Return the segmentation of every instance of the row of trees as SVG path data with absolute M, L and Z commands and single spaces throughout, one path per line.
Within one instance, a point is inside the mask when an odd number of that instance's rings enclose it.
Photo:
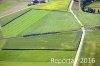
M 88 9 L 83 11 L 90 13 L 95 13 L 97 11 L 95 9 L 89 8 Z
M 100 13 L 100 10 L 98 8 L 98 13 Z
M 96 9 L 90 8 L 88 7 L 87 9 L 83 8 L 82 10 L 85 12 L 92 13 L 100 13 L 100 9 Z

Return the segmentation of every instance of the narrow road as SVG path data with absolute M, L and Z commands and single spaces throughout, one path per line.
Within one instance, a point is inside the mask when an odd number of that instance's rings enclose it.
M 77 63 L 80 55 L 81 49 L 82 48 L 85 35 L 85 29 L 83 24 L 82 23 L 75 14 L 72 9 L 74 1 L 75 0 L 72 0 L 70 5 L 69 8 L 69 13 L 70 11 L 80 25 L 81 26 L 82 34 L 81 38 L 77 52 L 75 58 L 73 65 L 73 66 L 77 66 Z
M 14 12 L 15 12 L 28 4 L 28 2 L 23 2 L 17 5 L 12 8 L 11 8 L 0 14 L 0 18 L 1 18 L 10 14 Z

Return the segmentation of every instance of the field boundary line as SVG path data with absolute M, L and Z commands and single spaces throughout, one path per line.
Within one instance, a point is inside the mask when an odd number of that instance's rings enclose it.
M 81 21 L 79 19 L 75 14 L 72 9 L 74 1 L 75 0 L 72 0 L 70 4 L 69 11 L 69 12 L 73 13 L 72 14 L 80 25 L 81 25 L 82 34 L 81 38 L 77 52 L 73 63 L 73 66 L 77 66 L 77 64 L 80 54 L 82 48 L 85 35 L 85 28 Z

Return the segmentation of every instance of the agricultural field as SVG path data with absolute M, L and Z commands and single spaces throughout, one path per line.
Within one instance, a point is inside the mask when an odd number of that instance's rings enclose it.
M 83 27 L 89 28 L 93 27 L 100 26 L 100 21 L 99 23 L 100 19 L 100 14 L 95 14 L 84 12 L 78 7 L 76 6 L 77 9 L 75 11 L 73 8 L 73 10 L 76 15 L 80 20 L 83 24 L 85 26 Z M 99 2 L 98 1 L 98 3 L 99 3 Z M 88 7 L 88 6 L 87 5 L 87 7 Z
M 100 64 L 99 57 L 100 59 L 100 49 L 99 51 L 100 45 L 100 30 L 97 30 L 93 31 L 88 31 L 87 30 L 86 35 L 83 46 L 81 53 L 80 58 L 92 58 L 90 59 L 95 58 L 95 64 L 93 61 L 93 64 L 91 59 L 90 63 L 85 62 L 87 63 L 79 63 L 78 66 L 99 66 Z M 94 35 L 95 35 L 95 36 L 94 37 Z M 81 60 L 80 59 L 80 61 L 81 61 Z
M 86 33 L 85 38 L 83 43 L 83 47 L 82 47 L 80 55 L 77 66 L 99 66 L 100 64 L 99 57 L 100 59 L 99 43 L 100 45 L 100 37 L 99 33 L 100 35 L 100 30 L 98 29 L 99 30 L 94 30 L 90 31 L 92 30 L 87 30 Z M 74 10 L 74 12 L 76 15 L 84 25 L 85 28 L 94 28 L 98 26 L 100 26 L 100 14 L 93 14 L 81 11 L 79 8 L 78 10 Z M 99 6 L 98 6 L 100 2 L 95 2 L 86 7 L 97 8 L 95 7 L 99 8 Z
M 72 63 L 67 64 L 65 63 L 51 63 L 50 60 L 51 58 L 64 59 L 74 59 L 78 45 L 77 45 L 79 41 L 80 37 L 79 32 L 63 32 L 63 33 L 42 35 L 30 37 L 22 37 L 18 38 L 4 39 L 1 44 L 2 45 L 1 47 L 2 51 L 0 51 L 0 64 L 3 66 L 9 65 L 12 66 L 12 65 L 19 66 L 23 66 L 25 64 L 27 66 L 27 65 L 30 66 L 34 66 L 32 65 L 38 66 L 42 66 L 40 65 L 47 66 L 51 66 L 49 65 L 58 66 L 62 66 L 60 65 L 67 66 L 65 65 L 70 66 L 72 66 Z M 21 64 L 16 64 L 16 63 L 20 63 Z
M 41 35 L 30 37 L 15 38 L 10 39 L 6 40 L 5 44 L 3 45 L 2 49 L 58 49 L 73 50 L 77 50 L 78 44 L 80 38 L 81 32 L 64 32 L 60 33 L 54 34 Z
M 15 13 L 13 13 L 4 17 L 1 18 L 3 19 L 0 19 L 0 25 L 3 27 L 14 20 L 18 18 L 22 15 L 23 15 L 32 9 L 29 8 L 27 9 L 25 9 L 21 11 L 19 11 Z
M 10 61 L 15 62 L 50 62 L 51 58 L 67 58 L 65 59 L 70 58 L 74 58 L 74 56 L 76 52 L 74 51 L 65 51 L 53 50 L 55 51 L 51 50 L 2 50 L 4 51 L 0 51 L 0 58 L 1 56 L 0 60 L 3 61 L 4 61 L 8 62 L 6 61 L 10 62 L 8 61 L 12 62 Z M 69 54 L 72 53 L 72 55 Z
M 7 23 L 7 26 L 4 26 L 3 30 L 3 34 L 7 36 L 16 36 L 16 35 L 30 26 L 34 23 L 36 22 L 47 14 L 48 13 L 44 11 L 44 12 L 33 10 L 29 12 L 25 14 L 23 14 L 25 15 L 17 19 L 12 22 L 11 21 L 8 25 Z M 38 19 L 37 17 L 38 15 Z M 34 16 L 34 20 L 33 19 Z M 35 14 L 36 15 L 34 15 L 34 14 Z M 29 18 L 29 16 L 30 16 L 30 17 Z M 10 27 L 9 28 L 9 26 L 10 26 Z M 15 31 L 15 29 L 16 29 L 16 30 Z
M 80 28 L 80 26 L 72 15 L 73 14 L 67 13 L 65 15 L 65 12 L 58 12 L 56 11 L 52 12 L 48 11 L 50 12 L 44 17 L 40 20 L 38 21 L 34 24 L 29 27 L 31 28 L 26 29 L 26 30 L 21 32 L 19 35 L 23 34 L 21 35 L 26 34 L 38 33 L 45 32 L 51 32 L 60 31 L 58 32 L 69 30 L 79 30 Z M 35 30 L 36 29 L 38 30 Z
M 9 66 L 7 65 L 12 66 L 66 66 L 66 64 L 65 63 L 61 64 L 57 64 L 48 62 L 8 62 L 2 61 L 1 60 L 0 65 L 5 66 Z M 67 66 L 72 66 L 72 64 L 67 64 Z
M 55 63 L 51 63 L 51 58 L 62 59 L 74 59 L 76 54 L 77 49 L 79 44 L 80 37 L 82 32 L 80 30 L 80 26 L 77 22 L 77 21 L 72 14 L 68 12 L 69 4 L 70 4 L 70 0 L 62 0 L 64 1 L 58 0 L 51 0 L 51 1 L 45 4 L 36 5 L 26 9 L 22 10 L 19 11 L 6 16 L 1 19 L 0 22 L 2 27 L 1 34 L 0 47 L 1 51 L 0 52 L 0 65 L 5 66 L 9 65 L 10 66 L 47 66 L 67 66 L 72 66 L 73 63 L 60 63 L 62 64 Z M 32 36 L 24 37 L 24 35 L 29 35 L 32 34 L 40 34 L 42 35 Z M 48 34 L 50 32 L 57 32 L 59 33 L 52 34 Z M 52 6 L 54 8 L 48 8 Z M 46 34 L 42 34 L 42 33 L 46 33 Z M 58 7 L 55 7 L 56 6 Z M 43 8 L 40 8 L 41 7 Z
M 94 14 L 83 12 L 80 10 L 76 11 L 75 12 L 77 16 L 84 25 L 86 27 L 91 27 L 100 26 L 100 21 L 99 23 L 100 19 L 100 14 Z M 94 18 L 95 18 L 95 19 L 94 20 Z
M 50 11 L 40 10 L 32 10 L 27 13 L 23 15 L 9 23 L 5 26 L 4 25 L 2 33 L 4 34 L 4 37 L 10 37 L 8 36 L 13 37 L 18 35 L 29 34 L 35 33 L 50 32 L 59 31 L 74 30 L 79 30 L 80 28 L 80 26 L 72 15 L 72 14 L 64 12 L 60 12 L 54 11 L 55 12 Z M 3 24 L 5 20 L 3 18 L 2 22 L 3 20 Z M 63 28 L 60 28 L 61 27 Z
M 37 6 L 33 6 L 34 9 L 38 9 L 49 10 L 56 10 L 63 11 L 67 11 L 70 4 L 70 0 L 49 0 L 49 2 L 45 4 L 41 4 Z
M 29 11 L 30 12 L 23 14 L 25 15 L 20 16 L 20 18 L 17 18 L 16 20 L 16 18 L 18 14 L 22 14 L 20 13 L 25 11 L 18 12 L 10 15 L 9 15 L 5 17 L 4 16 L 2 20 L 1 18 L 1 25 L 5 25 L 7 22 L 7 25 L 3 27 L 3 32 L 2 32 L 4 35 L 4 37 L 8 37 L 10 36 L 14 37 L 14 36 L 26 34 L 37 33 L 45 32 L 58 31 L 72 30 L 73 28 L 73 30 L 76 29 L 80 29 L 80 25 L 78 24 L 76 20 L 72 15 L 71 13 L 65 12 L 54 11 L 38 10 L 34 10 L 34 7 L 33 10 Z M 54 3 L 57 1 L 58 3 L 58 0 L 53 0 L 55 1 L 50 1 Z M 68 9 L 69 4 L 67 4 L 67 5 L 66 9 Z M 62 8 L 65 8 L 65 5 L 62 5 Z M 67 3 L 70 3 L 69 0 Z M 14 20 L 11 20 L 12 17 Z M 38 5 L 41 6 L 43 5 Z M 63 0 L 65 1 L 67 0 Z M 55 8 L 57 8 L 56 6 Z M 62 10 L 61 8 L 60 10 Z M 16 16 L 14 16 L 15 14 Z M 60 28 L 61 27 L 63 28 Z
M 0 33 L 0 66 L 73 66 L 73 62 L 71 63 L 65 63 L 57 61 L 56 63 L 51 63 L 51 58 L 60 59 L 72 59 L 74 60 L 78 49 L 80 45 L 80 41 L 82 38 L 82 36 L 83 34 L 81 29 L 84 28 L 94 28 L 98 26 L 100 26 L 100 14 L 94 14 L 88 13 L 81 11 L 79 7 L 79 3 L 78 2 L 77 6 L 72 6 L 72 8 L 75 14 L 75 15 L 74 17 L 73 13 L 69 10 L 69 8 L 71 0 L 50 0 L 46 3 L 38 4 L 30 6 L 25 7 L 20 10 L 13 13 L 0 18 L 0 26 L 1 24 Z M 85 38 L 83 42 L 83 45 L 81 51 L 80 56 L 78 59 L 79 62 L 78 62 L 77 66 L 99 66 L 99 59 L 100 57 L 99 53 L 100 35 L 100 30 L 93 30 L 87 29 L 86 32 Z M 81 59 L 80 61 L 81 58 L 95 58 L 96 62 L 94 64 L 90 63 L 84 64 L 86 63 L 80 63 Z M 85 26 L 80 25 L 78 21 L 79 20 Z M 19 0 L 19 2 L 24 2 L 21 0 Z M 75 19 L 75 16 L 77 17 L 77 19 Z M 26 0 L 24 1 L 28 1 L 30 0 Z

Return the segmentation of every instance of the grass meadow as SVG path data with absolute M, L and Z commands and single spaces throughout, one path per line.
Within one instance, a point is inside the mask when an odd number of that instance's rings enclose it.
M 100 45 L 100 37 L 99 33 L 100 35 L 100 30 L 95 30 L 97 31 L 87 31 L 86 34 L 83 46 L 83 49 L 82 47 L 80 58 L 95 58 L 95 63 L 80 63 L 79 62 L 78 66 L 85 66 L 83 65 L 88 66 L 99 66 L 100 62 L 99 60 L 100 56 L 100 49 L 99 51 Z M 93 60 L 89 61 L 92 62 L 92 61 Z M 78 61 L 80 62 L 80 60 Z
M 31 5 L 32 10 L 11 21 L 10 23 L 6 24 L 15 14 L 16 15 L 20 14 L 22 12 L 17 12 L 13 14 L 7 16 L 2 18 L 1 23 L 2 25 L 7 24 L 6 25 L 2 27 L 2 31 L 0 33 L 0 66 L 72 66 L 72 63 L 63 63 L 59 64 L 55 63 L 51 63 L 50 60 L 51 58 L 64 59 L 74 59 L 76 54 L 80 39 L 81 33 L 81 31 L 77 31 L 80 29 L 80 26 L 77 21 L 69 11 L 68 13 L 69 3 L 70 5 L 70 0 L 50 0 L 48 3 L 44 4 L 40 4 L 32 6 Z M 82 63 L 78 63 L 78 66 L 99 66 L 100 50 L 99 52 L 100 44 L 99 46 L 100 42 L 100 30 L 96 30 L 94 31 L 86 31 L 86 34 L 80 57 L 81 58 L 95 58 L 96 60 L 97 61 L 93 64 L 86 63 L 88 64 Z M 100 15 L 98 14 L 93 14 L 82 12 L 81 10 L 77 10 L 75 11 L 74 11 L 76 15 L 79 19 L 84 25 L 86 27 L 91 27 L 100 26 Z M 60 32 L 62 33 L 50 34 L 40 35 L 36 36 L 26 37 L 22 37 L 23 35 L 32 34 L 44 33 L 47 32 Z M 65 49 L 63 50 L 60 49 Z M 74 30 L 76 31 L 73 31 Z
M 60 12 L 54 11 L 55 12 L 51 11 L 39 10 L 31 10 L 31 11 L 23 15 L 11 22 L 5 26 L 4 25 L 2 33 L 4 34 L 4 37 L 13 37 L 18 35 L 29 34 L 35 33 L 48 32 L 59 31 L 72 30 L 79 29 L 80 27 L 76 20 L 75 19 L 72 15 L 72 14 L 64 12 Z
M 63 33 L 54 34 L 40 35 L 39 36 L 27 37 L 14 38 L 6 40 L 5 44 L 3 45 L 2 49 L 58 49 L 73 50 L 77 50 L 78 44 L 80 39 L 81 33 L 82 32 L 61 32 Z
M 76 12 L 75 10 L 75 12 L 77 16 L 84 25 L 86 27 L 91 27 L 100 26 L 100 21 L 99 23 L 100 19 L 100 14 L 96 14 L 86 13 L 79 10 L 79 11 Z

